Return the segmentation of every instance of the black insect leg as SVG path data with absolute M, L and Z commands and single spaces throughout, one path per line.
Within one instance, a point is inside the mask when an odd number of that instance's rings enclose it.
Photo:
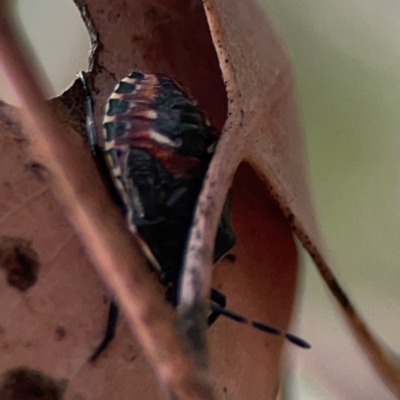
M 212 288 L 210 292 L 210 305 L 212 301 L 213 302 L 221 308 L 226 308 L 226 296 L 222 293 L 217 290 Z M 177 285 L 170 284 L 167 288 L 165 297 L 167 301 L 171 303 L 175 308 L 178 304 L 178 297 L 176 291 Z M 208 328 L 218 319 L 221 314 L 221 312 L 212 309 L 211 304 L 210 307 L 211 313 L 208 317 Z
M 113 299 L 110 304 L 106 331 L 103 340 L 93 353 L 89 360 L 91 362 L 95 361 L 98 357 L 107 347 L 109 343 L 113 340 L 115 335 L 116 327 L 118 316 L 118 307 Z
M 164 280 L 160 280 L 167 286 L 166 292 L 165 299 L 172 304 L 175 308 L 178 304 L 178 294 L 176 289 L 178 285 L 176 281 L 173 283 L 166 283 L 172 280 L 168 281 L 168 275 L 164 274 L 163 276 Z M 224 308 L 226 307 L 226 296 L 222 293 L 217 290 L 212 288 L 210 292 L 210 301 L 216 303 L 219 307 Z M 208 318 L 208 326 L 210 327 L 218 318 L 222 313 L 215 311 L 213 311 L 210 306 L 211 313 Z
M 211 302 L 213 302 L 217 304 L 220 308 L 225 308 L 226 306 L 226 296 L 222 293 L 217 290 L 212 288 L 211 290 L 210 297 Z M 212 310 L 212 307 L 210 306 L 212 313 L 209 315 L 208 320 L 208 325 L 211 326 L 218 318 L 221 314 L 222 313 L 216 310 Z

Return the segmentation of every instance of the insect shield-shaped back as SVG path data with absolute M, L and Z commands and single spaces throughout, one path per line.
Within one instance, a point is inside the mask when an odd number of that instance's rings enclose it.
M 161 282 L 175 284 L 179 275 L 189 230 L 193 219 L 193 214 L 206 172 L 214 151 L 219 134 L 210 124 L 207 118 L 187 92 L 173 80 L 161 75 L 133 72 L 116 86 L 108 101 L 104 123 L 104 149 L 114 182 L 126 207 L 128 224 L 131 231 L 138 232 L 143 249 L 153 267 L 159 271 Z M 217 233 L 214 260 L 215 262 L 235 245 L 235 235 L 230 225 L 228 201 L 226 202 Z

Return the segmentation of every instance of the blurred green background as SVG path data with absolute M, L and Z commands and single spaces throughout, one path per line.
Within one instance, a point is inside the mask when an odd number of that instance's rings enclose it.
M 293 63 L 298 93 L 298 99 L 309 155 L 309 166 L 317 213 L 335 271 L 362 313 L 379 335 L 394 348 L 400 349 L 400 286 L 399 275 L 400 245 L 400 211 L 398 205 L 400 177 L 400 53 L 399 49 L 400 25 L 400 3 L 386 0 L 375 2 L 370 1 L 262 0 L 267 12 L 285 41 Z M 350 336 L 309 258 L 305 255 L 306 273 L 303 306 L 297 318 L 303 335 L 313 343 L 313 351 L 305 353 L 296 352 L 296 361 L 299 368 L 303 390 L 295 399 L 395 399 L 380 383 Z
M 400 349 L 400 283 L 398 271 L 400 256 L 400 211 L 397 202 L 400 192 L 400 112 L 400 2 L 389 0 L 372 1 L 350 0 L 262 0 L 262 4 L 285 42 L 294 66 L 302 124 L 308 148 L 310 173 L 316 208 L 335 271 L 362 313 L 383 339 L 394 348 Z M 350 335 L 308 256 L 304 254 L 305 274 L 302 302 L 296 314 L 294 330 L 313 343 L 313 349 L 306 352 L 289 347 L 287 357 L 293 367 L 292 398 L 296 400 L 333 399 L 389 400 L 394 398 L 375 376 Z M 17 0 L 17 6 L 23 26 L 53 86 L 53 94 L 58 94 L 72 82 L 77 71 L 86 68 L 89 39 L 72 0 Z M 6 83 L 0 75 L 0 98 L 13 102 Z

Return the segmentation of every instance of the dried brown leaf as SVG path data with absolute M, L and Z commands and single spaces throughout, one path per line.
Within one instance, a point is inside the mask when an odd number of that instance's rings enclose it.
M 227 188 L 236 165 L 245 160 L 252 166 L 265 181 L 273 197 L 277 199 L 292 228 L 314 260 L 321 275 L 337 301 L 352 332 L 377 373 L 383 381 L 396 395 L 400 395 L 400 371 L 397 366 L 399 357 L 384 347 L 367 326 L 336 279 L 327 262 L 326 252 L 315 219 L 309 195 L 304 163 L 304 156 L 301 138 L 296 116 L 296 109 L 293 97 L 293 87 L 289 64 L 268 24 L 264 23 L 262 12 L 251 2 L 220 0 L 204 0 L 205 7 L 213 40 L 216 46 L 228 94 L 228 118 L 223 136 L 209 170 L 209 179 L 203 190 L 203 195 L 218 200 L 218 195 L 208 182 L 219 181 L 219 192 Z M 231 165 L 227 166 L 224 155 L 229 153 Z M 220 212 L 221 200 L 215 205 L 215 212 Z M 199 202 L 206 200 L 202 196 Z
M 325 262 L 326 257 L 309 198 L 300 131 L 298 125 L 289 63 L 280 42 L 261 10 L 251 0 L 204 0 L 204 6 L 198 1 L 168 0 L 155 1 L 141 0 L 134 1 L 74 0 L 85 19 L 94 45 L 90 83 L 94 93 L 96 121 L 100 122 L 104 103 L 116 81 L 133 69 L 164 73 L 188 86 L 219 129 L 224 129 L 200 199 L 186 262 L 182 299 L 183 313 L 197 301 L 204 302 L 211 279 L 211 256 L 216 226 L 228 188 L 232 182 L 233 223 L 238 236 L 234 262 L 226 259 L 216 267 L 213 284 L 227 293 L 229 306 L 256 319 L 287 329 L 295 289 L 297 264 L 296 251 L 289 227 L 289 223 L 312 255 L 330 285 L 339 290 Z M 105 292 L 89 265 L 73 230 L 66 221 L 45 184 L 34 179 L 29 157 L 25 154 L 19 116 L 15 108 L 3 105 L 0 110 L 1 154 L 0 184 L 6 196 L 0 198 L 0 234 L 30 241 L 40 260 L 39 281 L 23 294 L 4 284 L 1 318 L 0 342 L 7 354 L 0 366 L 2 373 L 21 364 L 36 369 L 58 381 L 69 381 L 64 393 L 65 399 L 84 399 L 157 398 L 158 390 L 146 361 L 124 323 L 120 323 L 117 338 L 95 366 L 87 364 L 87 356 L 100 339 L 105 320 L 106 306 L 100 303 Z M 240 398 L 273 398 L 277 386 L 282 340 L 263 336 L 228 321 L 218 321 L 217 325 L 208 331 L 212 369 L 218 397 L 233 396 Z M 76 85 L 55 102 L 56 112 L 65 122 L 76 129 L 82 128 L 81 120 L 71 117 L 82 111 Z M 357 324 L 372 359 L 376 361 L 379 351 L 346 302 L 350 322 Z M 199 272 L 203 286 L 198 298 L 193 297 L 191 276 L 193 271 Z M 396 391 L 397 373 L 387 362 L 383 373 Z M 276 199 L 287 220 L 283 218 L 270 194 Z M 376 365 L 379 370 L 385 361 L 381 358 Z
M 15 302 L 3 301 L 2 306 L 9 311 L 3 322 L 4 347 L 9 349 L 8 362 L 2 363 L 2 373 L 22 365 L 30 367 L 24 371 L 25 377 L 32 368 L 63 383 L 65 398 L 118 398 L 135 395 L 147 398 L 157 397 L 157 389 L 148 368 L 135 343 L 125 329 L 104 357 L 93 367 L 86 362 L 88 356 L 101 337 L 103 325 L 97 316 L 101 313 L 105 317 L 105 309 L 100 310 L 99 293 L 104 293 L 90 269 L 72 230 L 51 195 L 46 184 L 40 181 L 43 171 L 25 153 L 25 145 L 19 123 L 25 121 L 14 108 L 3 105 L 1 115 L 4 123 L 2 149 L 4 168 L 0 171 L 16 171 L 5 185 L 8 189 L 7 196 L 26 190 L 28 194 L 18 203 L 15 199 L 16 209 L 26 212 L 22 217 L 13 209 L 14 199 L 4 205 L 12 228 L 6 225 L 0 229 L 5 235 L 30 241 L 40 260 L 46 260 L 47 274 L 41 268 L 37 284 Z M 226 97 L 204 14 L 200 4 L 183 5 L 178 3 L 166 6 L 137 2 L 126 9 L 123 2 L 112 7 L 107 2 L 88 2 L 86 12 L 100 17 L 98 21 L 92 20 L 102 50 L 95 54 L 92 75 L 97 104 L 96 113 L 100 115 L 104 98 L 114 84 L 118 64 L 122 77 L 131 67 L 167 73 L 191 88 L 202 104 L 206 105 L 215 124 L 222 127 L 226 111 Z M 291 233 L 274 204 L 249 218 L 243 228 L 243 207 L 234 200 L 233 217 L 236 221 L 239 238 L 243 236 L 242 231 L 260 229 L 260 223 L 281 234 L 267 234 L 268 242 L 253 240 L 250 253 L 242 246 L 247 241 L 245 236 L 238 246 L 235 267 L 231 267 L 229 259 L 218 268 L 228 268 L 228 278 L 219 275 L 223 285 L 242 281 L 247 283 L 231 295 L 230 300 L 234 305 L 239 300 L 243 312 L 286 328 L 294 291 L 296 255 Z M 253 393 L 256 398 L 269 398 L 275 393 L 282 340 L 255 333 L 244 327 L 233 326 L 230 321 L 222 321 L 210 333 L 213 367 L 219 374 L 215 375 L 217 394 L 233 393 L 240 397 Z M 70 105 L 76 105 L 76 86 L 55 104 L 55 110 L 62 120 L 77 128 L 82 125 L 70 116 L 76 114 Z M 142 53 L 132 51 L 132 40 L 141 42 L 132 30 L 127 37 L 125 28 L 142 30 Z M 28 214 L 31 206 L 42 192 L 49 194 L 48 202 L 39 201 L 34 215 Z M 280 307 L 265 306 L 271 296 L 279 301 Z M 143 24 L 131 25 L 131 15 L 142 18 Z M 66 229 L 59 239 L 54 232 L 60 224 Z M 79 141 L 70 128 L 68 134 L 80 150 Z M 17 345 L 15 338 L 26 337 L 25 346 Z M 109 35 L 112 20 L 118 27 L 113 35 Z M 277 271 L 269 278 L 268 267 L 271 263 Z M 259 377 L 257 384 L 249 378 L 242 382 L 238 377 Z M 234 355 L 237 367 L 233 368 L 227 361 Z M 15 138 L 9 139 L 10 127 L 14 127 Z M 21 322 L 28 327 L 25 334 L 20 327 Z M 264 251 L 271 248 L 271 256 L 265 257 Z M 281 277 L 281 269 L 287 270 L 284 281 Z M 223 337 L 224 329 L 230 329 L 230 334 Z M 61 272 L 57 267 L 56 258 L 60 260 Z M 78 163 L 85 171 L 89 165 Z M 268 199 L 260 186 L 258 192 Z M 23 319 L 13 317 L 19 313 L 23 314 Z M 48 208 L 55 214 L 48 217 Z M 72 242 L 75 246 L 65 252 Z M 32 179 L 35 174 L 39 176 L 39 180 Z M 31 191 L 27 182 L 34 187 Z

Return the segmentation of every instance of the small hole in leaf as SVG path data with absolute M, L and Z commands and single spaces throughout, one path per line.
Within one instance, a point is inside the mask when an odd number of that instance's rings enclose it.
M 69 0 L 37 0 L 33 1 L 27 0 L 14 0 L 12 7 L 18 27 L 22 30 L 28 43 L 27 49 L 31 54 L 35 54 L 38 63 L 47 76 L 48 83 L 45 84 L 49 98 L 61 94 L 75 79 L 77 72 L 88 67 L 88 56 L 90 48 L 89 35 L 78 10 L 73 1 Z M 12 90 L 6 78 L 0 74 L 0 99 L 10 104 L 16 104 L 16 98 L 12 95 Z

